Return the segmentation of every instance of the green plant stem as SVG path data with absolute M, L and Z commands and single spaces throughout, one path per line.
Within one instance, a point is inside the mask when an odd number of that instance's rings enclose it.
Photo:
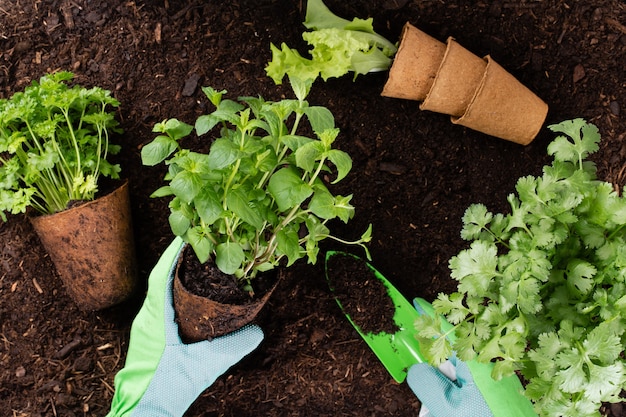
M 77 161 L 77 165 L 76 170 L 74 176 L 79 177 L 82 171 L 81 154 L 78 144 L 73 126 L 71 120 L 69 116 L 69 108 L 60 108 L 66 120 L 72 143 L 74 150 L 76 154 Z M 71 193 L 74 197 L 73 187 Z M 84 115 L 84 109 L 82 114 Z M 81 118 L 82 121 L 82 115 Z
M 108 133 L 102 124 L 98 123 L 97 122 L 96 126 L 98 137 L 97 148 L 97 158 L 96 167 L 94 171 L 96 174 L 94 179 L 96 184 L 98 183 L 98 179 L 100 170 L 100 164 L 102 159 L 106 159 L 108 151 Z M 106 105 L 102 104 L 100 112 L 102 114 L 104 114 Z M 104 137 L 104 147 L 102 141 L 103 135 Z M 82 118 L 81 121 L 82 124 Z M 104 135 L 103 134 L 104 129 Z
M 223 200 L 223 207 L 225 211 L 227 209 L 226 200 L 226 194 L 227 196 L 229 189 L 230 191 L 230 186 L 235 176 L 238 171 L 240 164 L 241 159 L 238 159 L 235 164 L 224 187 Z
M 607 239 L 608 240 L 613 240 L 617 234 L 621 232 L 626 226 L 626 225 L 622 224 L 617 229 L 610 233 Z
M 300 111 L 296 111 L 296 113 L 294 123 L 292 127 L 291 134 L 291 135 L 295 135 L 296 134 L 299 123 L 304 114 L 304 113 Z M 299 105 L 298 110 L 301 110 L 303 106 L 303 100 L 299 100 Z

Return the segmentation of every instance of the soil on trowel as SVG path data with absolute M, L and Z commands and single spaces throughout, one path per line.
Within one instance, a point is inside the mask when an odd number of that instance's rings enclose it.
M 327 272 L 330 286 L 342 309 L 360 329 L 365 334 L 393 333 L 399 330 L 393 319 L 395 308 L 392 300 L 389 296 L 386 288 L 382 281 L 378 279 L 373 269 L 364 261 L 349 255 L 341 255 L 337 254 L 328 258 L 327 265 Z

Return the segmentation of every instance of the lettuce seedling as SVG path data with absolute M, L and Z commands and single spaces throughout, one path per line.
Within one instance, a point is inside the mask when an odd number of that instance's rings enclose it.
M 310 86 L 320 75 L 324 80 L 333 77 L 340 77 L 352 71 L 356 75 L 387 70 L 390 66 L 397 49 L 395 45 L 373 30 L 373 18 L 365 19 L 355 18 L 351 21 L 339 17 L 332 13 L 321 0 L 308 0 L 304 26 L 312 31 L 302 33 L 303 39 L 312 47 L 310 51 L 311 58 L 305 58 L 296 50 L 282 43 L 280 48 L 271 43 L 272 59 L 266 68 L 267 74 L 273 79 L 276 84 L 281 84 L 286 74 L 290 79 L 296 77 Z
M 350 204 L 351 196 L 333 195 L 327 186 L 327 181 L 339 182 L 351 171 L 352 161 L 348 154 L 332 147 L 340 131 L 335 127 L 333 114 L 326 107 L 308 105 L 303 86 L 296 81 L 293 85 L 298 100 L 286 99 L 276 102 L 267 101 L 260 97 L 243 97 L 236 101 L 222 98 L 226 92 L 207 87 L 201 89 L 215 108 L 213 112 L 196 118 L 195 127 L 175 119 L 170 119 L 155 125 L 154 129 L 159 135 L 141 150 L 143 164 L 151 166 L 164 162 L 168 167 L 167 184 L 154 192 L 152 197 L 171 197 L 169 221 L 172 231 L 190 245 L 201 263 L 212 259 L 222 272 L 236 276 L 245 290 L 252 291 L 251 280 L 260 272 L 271 270 L 285 260 L 287 266 L 306 256 L 310 264 L 316 262 L 320 242 L 328 237 L 347 244 L 361 245 L 367 251 L 365 244 L 371 240 L 371 225 L 357 241 L 348 242 L 331 235 L 328 222 L 336 218 L 346 223 L 354 216 L 354 207 Z M 194 129 L 198 137 L 204 137 L 211 142 L 208 154 L 193 151 L 182 146 L 181 139 L 188 137 Z M 302 121 L 307 119 L 314 134 L 310 137 L 300 134 Z
M 471 205 L 464 214 L 461 236 L 472 244 L 450 260 L 451 277 L 459 281 L 457 293 L 439 295 L 433 304 L 438 317 L 422 316 L 416 324 L 420 343 L 433 364 L 441 364 L 454 350 L 460 359 L 494 363 L 492 376 L 496 379 L 519 372 L 526 382 L 525 395 L 533 402 L 539 416 L 599 416 L 601 402 L 622 402 L 620 394 L 626 387 L 626 360 L 623 354 L 626 332 L 626 199 L 615 191 L 612 185 L 596 179 L 596 166 L 586 158 L 598 149 L 600 136 L 597 128 L 580 118 L 549 126 L 551 130 L 561 134 L 548 147 L 548 153 L 554 157 L 552 164 L 544 167 L 541 177 L 528 176 L 518 179 L 516 193 L 508 196 L 511 209 L 509 214 L 493 214 L 482 204 Z M 451 343 L 441 329 L 442 316 L 454 325 L 455 341 Z
M 110 108 L 117 108 L 120 103 L 108 91 L 98 87 L 88 89 L 77 85 L 70 87 L 66 84 L 74 78 L 71 72 L 58 72 L 43 77 L 9 99 L 0 99 L 0 196 L 0 217 L 6 222 L 6 211 L 15 214 L 25 212 L 28 206 L 44 214 L 51 214 L 66 209 L 70 201 L 87 201 L 93 199 L 98 189 L 99 175 L 119 179 L 120 166 L 107 161 L 108 155 L 119 153 L 120 147 L 109 143 L 109 133 L 121 132 Z

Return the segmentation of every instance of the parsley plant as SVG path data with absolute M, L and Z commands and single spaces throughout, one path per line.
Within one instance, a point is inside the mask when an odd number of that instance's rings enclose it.
M 510 214 L 492 214 L 483 204 L 473 204 L 464 213 L 461 236 L 472 244 L 450 260 L 451 277 L 459 281 L 458 291 L 452 294 L 440 294 L 432 304 L 439 316 L 432 318 L 423 315 L 416 324 L 418 338 L 433 364 L 442 363 L 454 350 L 460 359 L 495 363 L 492 376 L 497 379 L 518 371 L 526 382 L 525 395 L 533 401 L 539 416 L 599 416 L 600 403 L 622 401 L 618 394 L 626 387 L 624 348 L 626 333 L 626 199 L 615 192 L 611 184 L 596 179 L 596 166 L 585 158 L 598 149 L 600 136 L 597 128 L 581 119 L 574 119 L 548 127 L 559 135 L 548 147 L 548 153 L 554 157 L 552 164 L 544 167 L 542 177 L 527 176 L 519 179 L 516 186 L 517 195 L 509 194 Z M 451 343 L 441 329 L 443 316 L 454 326 L 455 342 Z
M 0 99 L 0 217 L 6 221 L 6 211 L 15 214 L 25 212 L 27 207 L 31 206 L 41 213 L 50 214 L 64 210 L 71 200 L 92 200 L 98 189 L 98 179 L 100 175 L 118 179 L 120 167 L 107 162 L 107 155 L 119 153 L 120 147 L 109 143 L 109 132 L 122 132 L 109 107 L 119 107 L 118 101 L 111 96 L 109 91 L 96 87 L 88 89 L 77 85 L 70 88 L 66 83 L 74 78 L 71 72 L 58 72 L 43 77 L 9 99 Z

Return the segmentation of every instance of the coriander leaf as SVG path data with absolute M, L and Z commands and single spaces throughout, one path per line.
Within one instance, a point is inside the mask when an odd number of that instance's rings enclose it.
M 463 223 L 463 227 L 461 231 L 461 237 L 465 240 L 470 240 L 482 237 L 483 233 L 487 228 L 493 218 L 493 214 L 488 211 L 486 206 L 482 204 L 471 204 L 466 210 L 462 219 Z
M 452 348 L 449 340 L 443 336 L 441 329 L 441 318 L 438 316 L 421 315 L 415 320 L 416 337 L 419 341 L 420 349 L 422 353 L 428 358 L 429 362 L 438 365 L 446 361 L 452 354 Z
M 571 393 L 578 393 L 588 382 L 588 377 L 585 371 L 585 363 L 584 358 L 576 348 L 571 348 L 558 354 L 556 358 L 556 363 L 562 369 L 556 373 L 561 377 L 560 387 L 564 392 Z
M 489 337 L 482 337 L 487 334 L 491 335 L 489 328 L 481 323 L 473 323 L 473 324 L 462 322 L 456 329 L 455 333 L 457 337 L 453 346 L 458 356 L 461 360 L 468 361 L 476 359 L 478 353 L 483 351 L 485 344 L 485 340 L 490 340 Z
M 571 259 L 567 265 L 566 274 L 568 284 L 573 291 L 585 296 L 592 289 L 593 283 L 592 279 L 598 270 L 592 265 L 589 262 L 578 259 Z
M 605 366 L 601 366 L 593 364 L 589 365 L 589 381 L 581 391 L 583 392 L 585 397 L 591 401 L 598 403 L 605 401 L 618 401 L 619 395 L 622 390 L 622 386 L 626 379 L 624 373 L 624 366 L 620 361 L 611 365 Z
M 481 241 L 476 241 L 471 244 L 470 249 L 461 252 L 450 260 L 451 276 L 460 282 L 459 286 L 459 290 L 470 295 L 486 294 L 493 278 L 498 275 L 497 269 L 497 249 L 495 244 Z
M 437 314 L 441 314 L 445 315 L 451 324 L 457 324 L 467 317 L 470 312 L 468 308 L 463 304 L 464 296 L 460 293 L 454 293 L 450 295 L 440 293 L 437 298 L 432 304 Z
M 610 327 L 603 322 L 588 333 L 587 336 L 582 345 L 587 356 L 597 359 L 603 363 L 610 363 L 618 358 L 623 348 L 621 342 L 620 337 L 611 331 Z
M 555 375 L 557 368 L 554 358 L 561 352 L 564 346 L 562 344 L 556 332 L 550 332 L 548 333 L 541 333 L 538 337 L 538 346 L 536 349 L 530 350 L 528 356 L 535 364 L 538 374 L 544 378 L 548 379 L 553 377 Z
M 590 154 L 595 152 L 599 149 L 598 144 L 600 136 L 596 126 L 586 123 L 584 119 L 578 118 L 579 119 L 570 120 L 548 126 L 548 128 L 554 132 L 564 133 L 567 136 L 560 136 L 548 145 L 548 154 L 554 156 L 555 160 L 560 161 L 566 161 L 578 163 L 582 168 L 582 160 L 586 158 Z

